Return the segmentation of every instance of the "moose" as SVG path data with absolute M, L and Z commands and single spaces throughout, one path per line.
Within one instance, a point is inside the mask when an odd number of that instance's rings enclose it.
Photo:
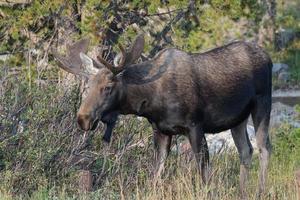
M 81 105 L 77 114 L 77 120 L 80 128 L 86 131 L 95 129 L 99 120 L 108 125 L 104 137 L 109 142 L 112 130 L 120 114 L 126 115 L 131 114 L 144 117 L 150 122 L 153 128 L 156 160 L 155 177 L 159 177 L 164 169 L 164 163 L 170 150 L 172 136 L 179 134 L 186 135 L 189 139 L 203 182 L 207 184 L 209 177 L 208 167 L 209 156 L 205 133 L 210 133 L 214 134 L 231 128 L 232 136 L 238 151 L 240 160 L 240 192 L 242 196 L 246 195 L 245 187 L 253 153 L 253 149 L 248 137 L 246 125 L 250 114 L 253 120 L 259 153 L 260 168 L 259 177 L 258 194 L 262 194 L 265 189 L 268 163 L 271 151 L 271 145 L 268 132 L 271 107 L 271 80 L 272 62 L 268 54 L 253 42 L 236 41 L 221 47 L 216 48 L 203 53 L 189 53 L 173 48 L 163 49 L 156 56 L 149 60 L 135 64 L 143 52 L 144 44 L 144 37 L 141 33 L 127 50 L 119 44 L 120 52 L 112 64 L 100 56 L 92 58 L 85 54 L 88 47 L 88 39 L 83 39 L 70 46 L 66 57 L 56 51 L 52 52 L 60 67 L 71 73 L 85 77 L 88 81 Z

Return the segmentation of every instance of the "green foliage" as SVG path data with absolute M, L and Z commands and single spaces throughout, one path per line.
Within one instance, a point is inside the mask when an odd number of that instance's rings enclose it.
M 76 38 L 88 35 L 93 39 L 93 43 L 97 43 L 104 38 L 99 32 L 108 28 L 111 23 L 115 20 L 115 11 L 112 9 L 107 9 L 110 5 L 109 1 L 100 1 L 92 0 L 86 1 L 83 5 L 81 1 L 69 1 L 63 4 L 58 0 L 47 0 L 45 1 L 34 1 L 31 5 L 21 9 L 3 8 L 4 18 L 0 23 L 0 27 L 7 27 L 7 39 L 0 43 L 0 49 L 11 51 L 19 47 L 22 43 L 22 48 L 29 48 L 32 44 L 29 32 L 32 32 L 40 38 L 46 38 L 54 34 L 55 22 L 62 26 L 62 20 L 67 19 L 73 20 L 76 27 L 81 32 L 73 33 Z M 259 21 L 262 11 L 258 2 L 251 0 L 246 1 L 232 0 L 223 1 L 215 0 L 207 4 L 202 4 L 196 0 L 197 14 L 201 23 L 199 27 L 195 27 L 192 21 L 188 19 L 182 20 L 181 25 L 176 26 L 174 39 L 180 43 L 174 43 L 178 46 L 191 51 L 209 47 L 216 44 L 220 44 L 229 39 L 221 37 L 226 33 L 232 32 L 235 27 L 235 22 L 238 22 L 241 18 L 245 17 L 251 20 Z M 129 3 L 118 3 L 121 9 L 137 10 L 144 9 L 151 15 L 158 12 L 158 8 L 163 8 L 166 12 L 168 7 L 170 10 L 179 9 L 187 9 L 189 0 L 171 0 L 167 5 L 158 0 L 153 1 L 133 1 Z M 229 37 L 232 39 L 240 38 L 238 30 Z M 132 34 L 126 30 L 124 37 L 126 38 Z M 55 15 L 62 9 L 59 17 Z M 79 6 L 80 12 L 76 10 Z M 125 29 L 130 30 L 130 26 Z M 182 42 L 180 37 L 184 37 Z M 77 18 L 80 14 L 80 19 Z M 188 46 L 185 45 L 188 41 Z M 219 29 L 220 26 L 224 28 Z
M 265 10 L 264 6 L 263 8 L 260 1 L 254 0 L 242 0 L 241 2 L 241 6 L 243 10 L 243 15 L 255 21 L 255 23 L 259 23 L 260 22 L 263 15 L 265 11 Z
M 289 29 L 294 29 L 299 31 L 300 30 L 300 26 L 299 22 L 300 18 L 299 10 L 300 6 L 300 2 L 298 1 L 290 1 L 278 0 L 277 3 L 278 6 L 277 17 L 278 24 L 280 28 Z
M 183 21 L 175 28 L 176 44 L 181 48 L 187 51 L 196 52 L 202 49 L 206 49 L 221 45 L 231 40 L 236 39 L 245 39 L 245 37 L 252 37 L 251 32 L 257 29 L 258 24 L 251 27 L 252 31 L 248 30 L 249 31 L 243 33 L 243 27 L 236 27 L 245 20 L 253 20 L 254 24 L 258 22 L 261 18 L 262 9 L 260 4 L 256 1 L 255 1 L 254 5 L 252 1 L 247 2 L 234 0 L 230 1 L 223 1 L 215 0 L 208 4 L 199 6 L 200 26 L 196 26 L 187 21 Z M 249 14 L 251 11 L 251 15 Z M 252 17 L 255 16 L 256 18 Z
M 299 167 L 300 167 L 300 153 L 299 155 L 300 147 L 300 129 L 292 129 L 288 126 L 281 129 L 280 129 L 276 136 L 277 136 L 277 138 L 274 145 L 274 153 L 276 158 L 283 162 L 287 165 L 289 165 L 290 164 L 286 162 L 292 162 L 293 165 L 291 165 L 295 168 L 294 170 Z
M 25 33 L 31 31 L 38 34 L 41 37 L 45 37 L 48 33 L 53 27 L 53 21 L 51 25 L 50 18 L 54 11 L 58 10 L 62 5 L 61 0 L 56 0 L 52 1 L 33 1 L 31 5 L 23 9 L 17 9 L 6 7 L 0 9 L 3 13 L 4 17 L 0 22 L 0 27 L 5 27 L 7 33 L 6 40 L 2 41 L 1 48 L 5 51 L 9 51 L 11 52 L 17 48 L 18 50 L 20 47 L 22 44 L 22 48 L 26 48 L 30 47 L 29 38 L 28 34 Z

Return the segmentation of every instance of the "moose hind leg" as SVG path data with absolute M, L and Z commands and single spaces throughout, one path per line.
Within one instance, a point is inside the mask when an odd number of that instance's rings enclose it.
M 164 169 L 164 164 L 167 157 L 169 153 L 170 149 L 171 142 L 172 136 L 162 134 L 160 131 L 154 128 L 154 138 L 155 156 L 155 166 L 154 177 L 155 181 L 160 177 L 162 172 Z
M 238 151 L 240 159 L 240 194 L 242 198 L 242 199 L 246 199 L 246 188 L 245 190 L 247 180 L 248 178 L 248 173 L 251 163 L 252 156 L 253 152 L 253 149 L 248 136 L 247 129 L 247 120 L 246 120 L 237 126 L 231 129 L 232 136 L 236 147 Z
M 260 97 L 257 101 L 254 109 L 252 113 L 252 117 L 256 135 L 257 146 L 259 151 L 259 160 L 260 162 L 259 179 L 258 196 L 261 196 L 265 191 L 265 187 L 267 176 L 267 171 L 269 159 L 271 151 L 271 145 L 269 137 L 269 131 L 268 133 L 269 127 L 270 116 L 271 106 L 271 98 L 269 97 Z
M 208 171 L 209 163 L 209 154 L 207 142 L 203 130 L 202 132 L 202 128 L 195 126 L 190 131 L 189 136 L 189 140 L 193 151 L 195 155 L 196 161 L 198 165 L 203 182 L 205 185 L 209 180 L 209 169 Z

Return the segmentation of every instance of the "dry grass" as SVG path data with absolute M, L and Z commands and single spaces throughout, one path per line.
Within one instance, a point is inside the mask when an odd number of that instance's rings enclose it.
M 141 147 L 135 146 L 130 148 L 114 146 L 114 145 L 123 143 L 122 136 L 112 144 L 108 152 L 107 146 L 103 146 L 103 150 L 107 150 L 107 152 L 102 152 L 107 156 L 106 167 L 99 165 L 100 168 L 94 166 L 89 169 L 93 171 L 95 187 L 93 192 L 86 194 L 82 194 L 76 188 L 76 174 L 72 174 L 67 177 L 62 176 L 63 180 L 57 180 L 57 183 L 51 183 L 47 177 L 38 176 L 45 181 L 39 180 L 37 188 L 28 195 L 24 194 L 15 195 L 11 183 L 11 179 L 16 177 L 12 174 L 6 173 L 4 177 L 8 179 L 0 185 L 0 199 L 13 199 L 18 197 L 34 199 L 141 199 L 173 199 L 217 199 L 230 200 L 239 198 L 238 187 L 239 159 L 235 150 L 230 150 L 226 153 L 220 154 L 212 157 L 211 167 L 213 172 L 212 181 L 209 186 L 203 186 L 198 175 L 195 170 L 195 163 L 190 155 L 178 155 L 173 152 L 170 156 L 166 164 L 166 169 L 159 184 L 154 186 L 152 180 L 151 173 L 153 169 L 151 153 L 152 153 L 152 147 Z M 263 199 L 278 199 L 297 200 L 297 193 L 294 172 L 299 163 L 299 156 L 296 151 L 282 151 L 280 144 L 276 142 L 269 169 L 267 192 Z M 258 158 L 256 154 L 253 159 L 253 165 L 251 169 L 248 187 L 248 195 L 249 199 L 255 199 L 257 184 Z M 96 172 L 103 167 L 105 168 L 104 174 Z M 99 159 L 104 159 L 103 156 L 99 154 Z M 132 145 L 130 141 L 127 147 Z M 136 141 L 135 137 L 132 141 Z

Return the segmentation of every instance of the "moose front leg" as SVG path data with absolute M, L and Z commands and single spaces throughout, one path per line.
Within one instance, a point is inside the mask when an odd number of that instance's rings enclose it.
M 111 139 L 112 133 L 113 130 L 116 124 L 118 118 L 118 114 L 117 112 L 113 112 L 109 114 L 108 114 L 105 118 L 101 119 L 102 121 L 105 125 L 105 130 L 103 138 L 102 138 L 105 142 L 109 143 Z
M 195 155 L 196 161 L 198 165 L 201 177 L 205 185 L 208 181 L 209 175 L 208 165 L 209 167 L 209 155 L 208 148 L 205 136 L 203 131 L 201 127 L 196 125 L 191 128 L 188 137 L 189 135 L 189 140 L 193 151 Z
M 155 167 L 154 176 L 155 182 L 161 175 L 161 174 L 164 169 L 164 164 L 167 157 L 169 153 L 170 149 L 171 142 L 172 136 L 166 135 L 162 133 L 158 130 L 156 128 L 152 128 L 154 129 L 154 138 L 155 156 Z

